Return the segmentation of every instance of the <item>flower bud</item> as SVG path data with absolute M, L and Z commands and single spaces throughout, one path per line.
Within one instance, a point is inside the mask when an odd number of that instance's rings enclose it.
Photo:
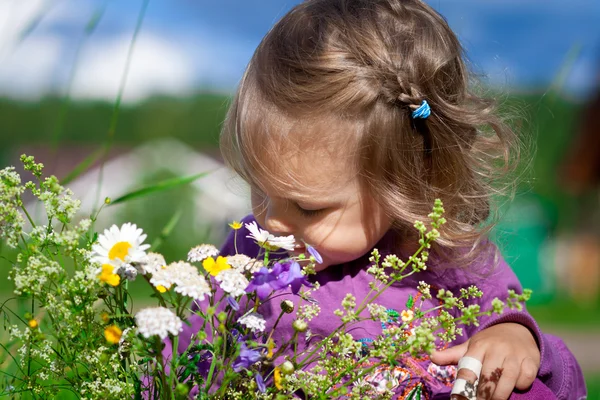
M 189 389 L 187 385 L 183 383 L 178 383 L 175 389 L 178 396 L 187 396 Z
M 224 312 L 220 312 L 217 316 L 217 317 L 219 321 L 219 322 L 224 323 L 227 317 L 227 314 Z
M 308 325 L 306 322 L 306 321 L 298 319 L 293 322 L 293 328 L 298 332 L 303 332 L 307 330 L 308 326 Z
M 212 317 L 216 311 L 215 307 L 208 307 L 206 310 L 207 315 Z
M 285 362 L 281 364 L 280 369 L 283 374 L 288 375 L 294 372 L 295 369 L 293 363 L 287 360 Z
M 292 301 L 290 300 L 285 300 L 281 302 L 281 310 L 288 314 L 292 313 L 294 310 L 294 305 Z
M 198 335 L 198 340 L 201 341 L 205 340 L 207 337 L 206 333 L 203 331 L 199 331 L 197 337 Z

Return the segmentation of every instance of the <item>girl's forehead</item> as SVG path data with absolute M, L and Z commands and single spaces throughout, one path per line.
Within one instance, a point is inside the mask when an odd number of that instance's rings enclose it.
M 330 198 L 338 198 L 346 192 L 353 190 L 357 179 L 357 175 L 349 157 L 335 155 L 328 151 L 316 150 L 310 151 L 300 151 L 295 154 L 275 154 L 270 163 L 272 167 L 267 170 L 265 176 L 259 176 L 257 183 L 262 190 L 279 197 L 292 197 L 296 199 L 309 199 L 317 196 L 321 199 Z

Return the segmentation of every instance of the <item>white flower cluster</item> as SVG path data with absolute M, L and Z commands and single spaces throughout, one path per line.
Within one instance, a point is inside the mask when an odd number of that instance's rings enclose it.
M 238 319 L 238 323 L 242 324 L 249 328 L 253 332 L 258 332 L 256 331 L 263 332 L 266 326 L 266 322 L 261 315 L 257 313 L 252 312 L 243 316 Z
M 143 274 L 154 274 L 159 270 L 165 268 L 167 264 L 164 257 L 158 253 L 149 252 L 145 257 L 140 264 L 141 269 Z
M 204 300 L 206 296 L 210 296 L 211 292 L 210 287 L 205 278 L 200 275 L 197 268 L 186 262 L 181 261 L 172 263 L 163 268 L 157 270 L 152 276 L 150 281 L 155 287 L 162 286 L 169 289 L 172 285 L 176 285 L 175 292 L 191 297 L 197 300 Z
M 12 271 L 15 288 L 14 292 L 19 295 L 26 293 L 36 295 L 41 295 L 45 290 L 44 286 L 49 282 L 57 280 L 60 274 L 64 272 L 59 263 L 49 259 L 41 254 L 37 256 L 30 256 L 27 260 L 25 265 L 21 266 L 16 266 Z
M 202 244 L 191 249 L 188 253 L 188 261 L 193 262 L 200 262 L 209 257 L 215 257 L 219 255 L 219 250 L 215 246 L 208 244 Z
M 238 254 L 227 257 L 227 263 L 233 268 L 243 273 L 246 272 L 254 273 L 258 271 L 264 264 L 253 258 L 251 258 L 243 254 Z
M 24 192 L 25 187 L 21 185 L 21 179 L 18 173 L 16 173 L 14 167 L 8 167 L 0 170 L 0 236 L 5 240 L 9 247 L 16 248 L 20 239 L 25 221 L 22 213 L 19 208 L 20 195 Z
M 80 394 L 85 395 L 80 399 L 85 400 L 89 399 L 91 400 L 113 398 L 124 398 L 133 393 L 133 384 L 125 381 L 121 381 L 114 378 L 107 378 L 103 379 L 99 377 L 94 381 L 89 381 L 83 382 Z
M 147 308 L 140 311 L 136 314 L 135 318 L 139 333 L 146 338 L 156 335 L 163 339 L 165 339 L 169 333 L 176 336 L 183 330 L 183 324 L 180 318 L 167 308 L 161 307 L 156 307 L 154 308 Z
M 220 287 L 227 293 L 234 297 L 240 296 L 246 293 L 245 290 L 248 287 L 249 283 L 248 279 L 240 272 L 237 270 L 232 268 L 225 270 L 221 271 L 215 278 L 220 283 Z
M 43 202 L 49 219 L 56 218 L 62 222 L 65 223 L 69 222 L 75 215 L 80 208 L 81 202 L 79 199 L 72 199 L 73 193 L 70 189 L 65 189 L 59 185 L 55 177 L 48 177 L 44 184 L 52 190 L 46 190 L 39 194 L 39 199 Z

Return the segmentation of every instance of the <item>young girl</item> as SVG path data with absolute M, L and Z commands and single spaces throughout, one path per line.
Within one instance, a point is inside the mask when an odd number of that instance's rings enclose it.
M 310 324 L 312 337 L 327 336 L 340 322 L 333 314 L 348 291 L 361 300 L 369 292 L 368 258 L 374 247 L 384 254 L 411 254 L 417 241 L 412 226 L 415 220 L 425 221 L 436 197 L 442 200 L 446 211 L 442 237 L 426 271 L 389 289 L 377 302 L 401 313 L 409 296 L 419 296 L 416 287 L 419 280 L 449 291 L 475 284 L 483 291 L 482 309 L 489 309 L 493 297 L 505 298 L 508 289 L 522 290 L 516 277 L 491 244 L 484 240 L 495 168 L 502 168 L 512 161 L 510 149 L 516 137 L 495 113 L 491 103 L 472 93 L 460 43 L 441 15 L 420 0 L 308 0 L 289 11 L 262 40 L 245 72 L 222 131 L 222 151 L 227 162 L 251 185 L 253 215 L 245 219 L 277 235 L 294 235 L 297 241 L 295 256 L 306 251 L 305 242 L 316 248 L 323 258 L 312 281 L 322 285 L 313 298 L 322 311 Z M 451 392 L 476 398 L 468 393 L 478 382 L 477 398 L 584 399 L 586 394 L 582 374 L 576 361 L 560 339 L 541 333 L 533 318 L 525 312 L 507 311 L 503 315 L 483 318 L 479 327 L 469 327 L 453 346 L 420 360 L 408 359 L 390 373 L 377 372 L 365 380 L 371 384 L 391 387 L 399 398 L 448 398 Z M 351 332 L 355 339 L 368 342 L 381 333 L 383 324 L 366 320 Z M 291 292 L 258 308 L 270 330 L 279 314 L 280 300 L 294 297 Z M 293 334 L 292 317 L 286 314 L 276 327 L 275 342 L 289 340 Z M 243 235 L 237 235 L 237 250 L 247 255 L 258 255 L 258 247 Z M 232 233 L 220 254 L 235 254 Z

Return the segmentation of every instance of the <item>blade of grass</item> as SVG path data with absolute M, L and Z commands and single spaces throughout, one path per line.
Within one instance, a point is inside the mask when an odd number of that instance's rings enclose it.
M 150 251 L 156 251 L 164 242 L 170 235 L 172 231 L 180 219 L 182 214 L 182 210 L 178 209 L 170 219 L 161 232 L 161 233 L 154 241 L 151 246 Z
M 66 185 L 82 174 L 84 172 L 88 170 L 88 168 L 92 165 L 104 154 L 105 150 L 106 144 L 99 148 L 92 153 L 87 157 L 72 170 L 65 178 L 61 179 L 61 184 Z
M 140 9 L 136 25 L 128 51 L 124 69 L 121 79 L 118 93 L 115 102 L 108 131 L 108 136 L 102 157 L 102 161 L 100 166 L 95 204 L 98 206 L 99 202 L 104 172 L 104 165 L 108 157 L 116 129 L 120 107 L 130 68 L 134 49 L 141 29 L 149 2 L 149 0 L 144 0 Z M 91 213 L 94 214 L 95 210 Z
M 179 177 L 166 180 L 144 187 L 128 193 L 113 200 L 111 200 L 109 205 L 113 205 L 158 192 L 171 189 L 175 187 L 191 183 L 198 179 L 207 175 L 214 171 L 205 172 L 185 177 Z
M 52 138 L 52 147 L 53 151 L 57 151 L 60 136 L 63 131 L 71 100 L 70 95 L 73 84 L 79 65 L 81 53 L 85 43 L 92 34 L 103 16 L 106 8 L 106 3 L 105 1 L 101 7 L 97 8 L 91 16 L 84 30 L 84 34 L 79 40 L 69 75 L 68 83 L 56 123 L 53 130 Z

